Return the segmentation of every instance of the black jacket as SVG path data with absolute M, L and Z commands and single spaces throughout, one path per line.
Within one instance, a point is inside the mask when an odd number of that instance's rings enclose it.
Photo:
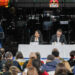
M 67 44 L 66 39 L 64 35 L 61 35 L 60 40 L 60 42 L 66 44 L 66 42 Z M 57 34 L 53 35 L 51 40 L 50 42 L 52 45 L 52 42 L 57 42 L 57 35 L 55 35 Z
M 44 66 L 43 64 L 43 69 L 47 71 L 47 72 L 51 71 L 55 71 L 57 63 L 58 62 L 53 61 L 51 62 L 47 62 Z
M 43 39 L 41 35 L 39 38 L 39 44 L 42 44 L 43 43 Z M 35 36 L 33 35 L 30 40 L 30 42 L 35 42 Z

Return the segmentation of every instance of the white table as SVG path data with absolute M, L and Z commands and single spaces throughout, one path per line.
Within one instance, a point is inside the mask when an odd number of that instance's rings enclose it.
M 60 54 L 61 57 L 65 58 L 69 58 L 69 53 L 73 50 L 75 50 L 75 45 L 29 45 L 23 44 L 19 44 L 18 49 L 19 52 L 20 50 L 23 54 L 25 58 L 29 58 L 30 51 L 31 52 L 40 52 L 42 58 L 46 58 L 49 54 L 51 54 L 53 48 L 57 48 L 59 50 Z

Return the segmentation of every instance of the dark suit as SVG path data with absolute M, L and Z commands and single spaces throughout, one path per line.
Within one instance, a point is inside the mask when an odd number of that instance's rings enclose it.
M 43 43 L 43 39 L 41 35 L 38 39 L 40 45 L 41 44 Z M 33 35 L 30 40 L 30 42 L 35 42 L 35 36 Z
M 66 44 L 67 43 L 66 40 L 65 36 L 63 35 L 62 34 L 59 40 L 59 42 Z M 51 40 L 50 42 L 52 45 L 52 42 L 57 42 L 57 35 L 55 35 L 57 34 L 53 35 Z

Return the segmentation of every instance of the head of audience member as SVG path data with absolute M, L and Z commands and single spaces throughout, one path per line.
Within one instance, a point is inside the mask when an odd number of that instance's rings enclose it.
M 37 59 L 40 60 L 41 57 L 39 52 L 36 52 Z
M 2 72 L 4 73 L 8 71 L 8 68 L 4 65 L 3 64 Z
M 34 34 L 35 37 L 39 38 L 40 37 L 40 33 L 42 33 L 38 30 L 36 30 Z
M 5 57 L 7 60 L 10 59 L 12 60 L 13 58 L 13 54 L 10 52 L 6 52 Z
M 18 75 L 19 71 L 19 70 L 16 66 L 12 66 L 9 68 L 9 72 L 13 75 Z
M 9 59 L 8 59 L 5 64 L 5 68 L 6 68 L 8 72 L 9 70 L 9 69 L 12 65 L 13 67 L 13 60 Z
M 41 60 L 35 59 L 32 61 L 32 65 L 38 70 L 39 70 L 41 64 L 40 61 Z
M 16 59 L 24 59 L 22 52 L 17 52 L 16 55 Z
M 41 67 L 41 65 L 40 60 L 36 59 L 35 58 L 32 62 L 32 66 L 36 68 L 38 72 L 38 74 L 41 73 L 45 72 L 44 71 Z
M 70 56 L 69 63 L 72 68 L 75 64 L 75 50 L 74 50 L 70 52 Z
M 75 50 L 73 51 L 71 51 L 70 54 L 71 59 L 75 59 Z
M 72 71 L 70 65 L 67 61 L 63 61 L 63 63 L 68 71 L 72 73 Z
M 2 57 L 4 57 L 5 53 L 5 49 L 4 48 L 0 48 L 0 52 L 2 53 Z
M 68 75 L 68 71 L 63 63 L 59 63 L 56 68 L 55 75 Z
M 32 60 L 37 59 L 36 53 L 35 52 L 31 52 L 29 56 L 30 58 L 26 67 L 28 68 L 32 66 Z
M 40 60 L 42 66 L 44 63 L 45 62 L 41 60 L 41 56 L 39 52 L 36 52 L 37 59 Z
M 35 52 L 31 52 L 29 56 L 31 60 L 32 59 L 37 59 L 37 56 Z
M 56 33 L 57 37 L 61 37 L 62 33 L 62 30 L 60 29 L 58 29 Z
M 47 61 L 45 62 L 51 62 L 55 59 L 53 55 L 48 55 L 47 57 Z
M 52 51 L 52 55 L 56 57 L 54 58 L 59 58 L 59 53 L 58 49 L 54 48 Z

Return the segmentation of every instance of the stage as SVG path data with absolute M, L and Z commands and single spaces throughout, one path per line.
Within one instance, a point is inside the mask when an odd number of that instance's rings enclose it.
M 49 54 L 51 54 L 53 48 L 57 48 L 58 49 L 60 53 L 60 57 L 65 58 L 69 58 L 70 57 L 69 54 L 72 50 L 75 50 L 75 44 L 73 45 L 31 45 L 23 44 L 19 44 L 18 47 L 18 51 L 21 51 L 23 54 L 25 58 L 29 58 L 30 51 L 31 52 L 40 52 L 41 56 L 41 58 L 45 59 Z

